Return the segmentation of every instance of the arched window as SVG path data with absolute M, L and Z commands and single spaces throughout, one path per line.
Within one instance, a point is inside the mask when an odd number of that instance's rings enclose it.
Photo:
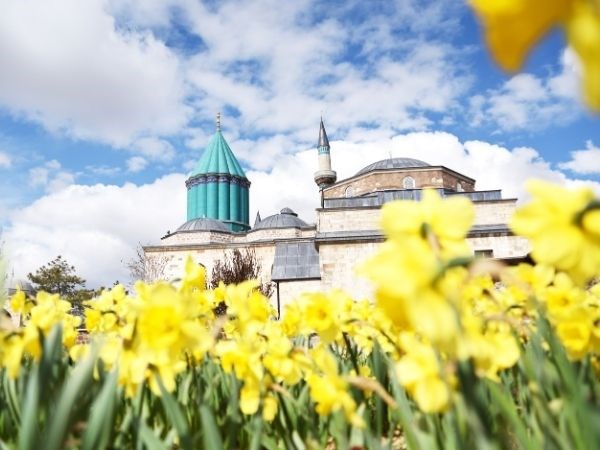
M 464 188 L 463 188 L 461 183 L 459 182 L 458 181 L 456 186 L 457 188 L 458 193 L 459 192 L 464 192 Z
M 352 186 L 348 186 L 345 190 L 345 197 L 348 198 L 353 197 L 354 195 L 354 190 Z
M 408 176 L 403 179 L 403 185 L 404 189 L 415 189 L 415 182 L 414 178 Z

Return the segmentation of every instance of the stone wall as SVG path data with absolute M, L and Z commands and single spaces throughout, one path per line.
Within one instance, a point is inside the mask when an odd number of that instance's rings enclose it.
M 343 209 L 323 209 L 318 211 L 317 216 L 317 228 L 319 232 L 328 232 L 358 230 L 376 230 L 380 229 L 380 216 L 381 212 L 380 208 L 359 208 L 351 209 L 345 208 Z
M 214 242 L 221 243 L 228 243 L 233 241 L 233 235 L 227 233 L 223 233 L 207 231 L 195 231 L 193 232 L 177 232 L 161 240 L 160 245 L 175 245 L 198 244 L 206 244 Z
M 501 235 L 490 234 L 489 236 L 468 238 L 468 241 L 473 251 L 492 250 L 494 258 L 509 258 L 522 257 L 528 254 L 530 250 L 529 242 L 525 238 L 518 236 L 505 234 Z
M 344 290 L 355 298 L 371 298 L 373 293 L 373 288 L 368 280 L 356 272 L 356 268 L 368 258 L 374 254 L 380 244 L 373 242 L 366 242 L 362 243 L 354 243 L 320 244 L 319 249 L 322 279 L 321 284 L 323 290 L 340 289 Z
M 217 260 L 221 259 L 233 248 L 253 248 L 262 267 L 261 275 L 262 281 L 270 280 L 275 251 L 275 241 L 314 237 L 317 230 L 321 233 L 337 232 L 337 239 L 345 232 L 361 231 L 360 240 L 351 236 L 341 241 L 321 241 L 318 246 L 320 260 L 321 280 L 282 281 L 279 285 L 279 296 L 281 308 L 305 291 L 327 291 L 333 289 L 343 289 L 355 298 L 372 298 L 373 290 L 370 282 L 356 272 L 356 267 L 374 253 L 381 244 L 380 223 L 380 208 L 322 209 L 317 211 L 317 227 L 306 229 L 286 229 L 260 230 L 243 234 L 231 235 L 209 232 L 179 233 L 161 241 L 161 245 L 147 248 L 148 255 L 164 255 L 170 258 L 165 274 L 167 279 L 180 278 L 183 272 L 183 265 L 189 253 L 195 262 L 203 264 L 209 277 Z M 467 239 L 473 251 L 491 250 L 496 258 L 524 257 L 529 251 L 529 243 L 524 239 L 503 231 Z M 476 225 L 498 225 L 507 223 L 516 206 L 516 199 L 475 203 Z M 276 292 L 270 300 L 276 308 Z
M 442 167 L 434 167 L 436 168 L 408 169 L 401 169 L 367 173 L 344 181 L 324 190 L 324 198 L 335 198 L 346 197 L 346 189 L 351 186 L 352 196 L 359 196 L 380 190 L 393 189 L 404 189 L 404 178 L 410 175 L 415 181 L 415 188 L 433 187 L 459 190 L 457 183 L 460 183 L 460 189 L 467 191 L 473 191 L 475 186 L 473 180 Z
M 516 199 L 505 199 L 507 200 L 502 200 L 479 202 L 474 202 L 475 210 L 475 224 L 480 225 L 503 224 L 508 224 L 511 217 L 516 207 Z
M 315 227 L 301 229 L 295 228 L 261 229 L 244 233 L 237 233 L 233 234 L 207 231 L 181 232 L 177 232 L 161 240 L 159 245 L 164 246 L 193 245 L 212 244 L 227 244 L 231 243 L 238 244 L 243 244 L 251 242 L 264 241 L 279 239 L 289 239 L 314 237 L 315 233 Z
M 303 237 L 312 237 L 315 233 L 315 229 L 303 230 L 295 228 L 279 228 L 275 229 L 261 229 L 247 233 L 244 237 L 240 236 L 240 241 L 251 242 L 263 240 L 284 239 L 291 239 Z
M 299 297 L 303 292 L 317 292 L 322 290 L 321 280 L 299 280 L 297 281 L 283 281 L 279 282 L 279 288 L 280 310 L 283 317 L 286 305 Z M 271 303 L 277 311 L 277 293 L 275 292 L 271 298 Z
M 213 246 L 201 249 L 195 249 L 182 247 L 181 249 L 172 249 L 161 252 L 156 247 L 152 250 L 147 252 L 149 256 L 160 253 L 169 259 L 165 269 L 165 274 L 164 278 L 168 280 L 178 278 L 182 276 L 186 259 L 189 254 L 195 262 L 201 264 L 206 268 L 207 278 L 209 278 L 217 261 L 223 259 L 230 253 L 231 247 L 224 246 L 220 247 Z M 274 243 L 264 245 L 256 245 L 245 247 L 239 247 L 242 251 L 246 248 L 250 248 L 254 250 L 257 258 L 261 265 L 261 278 L 262 282 L 270 280 L 275 251 Z
M 321 232 L 347 231 L 354 230 L 376 230 L 380 229 L 380 208 L 357 208 L 351 209 L 347 208 L 341 209 L 322 209 L 318 211 L 317 220 L 317 229 Z M 508 223 L 516 207 L 516 199 L 508 199 L 506 200 L 479 202 L 474 202 L 475 212 L 475 225 L 483 225 L 506 224 Z

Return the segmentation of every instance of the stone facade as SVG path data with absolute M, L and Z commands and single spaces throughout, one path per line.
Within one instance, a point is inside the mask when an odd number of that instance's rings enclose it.
M 371 298 L 373 293 L 371 285 L 356 270 L 366 259 L 375 253 L 384 240 L 380 227 L 381 205 L 397 199 L 420 200 L 423 188 L 435 189 L 442 197 L 458 195 L 466 196 L 474 202 L 475 220 L 467 238 L 475 255 L 514 261 L 524 258 L 529 250 L 528 241 L 513 235 L 507 225 L 516 205 L 516 199 L 503 199 L 500 191 L 475 191 L 475 180 L 443 166 L 431 166 L 422 161 L 406 158 L 394 158 L 373 163 L 349 178 L 336 183 L 329 159 L 325 162 L 324 155 L 328 156 L 329 145 L 322 122 L 318 150 L 321 164 L 314 177 L 322 192 L 322 204 L 316 209 L 317 219 L 314 225 L 307 224 L 288 208 L 257 222 L 252 229 L 240 232 L 231 231 L 218 221 L 211 219 L 199 219 L 187 222 L 175 232 L 162 238 L 160 244 L 144 247 L 147 258 L 166 258 L 165 278 L 174 279 L 181 275 L 186 258 L 189 254 L 196 262 L 205 266 L 209 277 L 215 264 L 235 248 L 253 250 L 261 265 L 261 282 L 273 280 L 276 288 L 271 299 L 274 308 L 283 313 L 286 304 L 304 292 L 343 289 L 356 298 Z M 324 169 L 332 173 L 327 178 L 320 175 Z
M 429 187 L 451 189 L 449 190 L 472 192 L 475 187 L 475 180 L 441 166 L 433 167 L 428 166 L 421 168 L 391 169 L 378 170 L 356 175 L 340 182 L 323 190 L 324 198 L 333 198 L 359 196 L 372 192 L 402 188 L 410 188 L 406 184 L 410 184 L 412 179 L 414 183 L 411 188 L 420 189 Z

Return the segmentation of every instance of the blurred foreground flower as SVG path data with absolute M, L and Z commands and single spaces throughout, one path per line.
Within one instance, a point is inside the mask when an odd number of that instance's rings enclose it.
M 525 58 L 536 42 L 540 40 L 553 28 L 559 26 L 565 29 L 567 41 L 574 48 L 583 65 L 584 96 L 589 106 L 600 113 L 600 0 L 468 0 L 485 26 L 486 41 L 495 60 L 504 70 L 515 71 L 521 67 Z
M 528 183 L 528 190 L 533 196 L 532 201 L 518 210 L 512 218 L 511 227 L 517 233 L 530 239 L 532 246 L 532 256 L 538 262 L 566 272 L 577 282 L 582 284 L 599 275 L 600 269 L 600 205 L 589 187 L 572 190 L 538 180 L 533 180 Z

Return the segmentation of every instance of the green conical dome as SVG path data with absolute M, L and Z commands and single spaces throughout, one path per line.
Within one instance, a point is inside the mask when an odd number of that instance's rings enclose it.
M 220 116 L 217 116 L 217 130 L 211 139 L 196 166 L 187 179 L 186 184 L 188 191 L 187 220 L 202 219 L 212 219 L 223 222 L 231 231 L 244 231 L 250 228 L 249 223 L 249 191 L 250 183 L 236 158 L 223 136 L 220 129 Z
M 224 138 L 220 130 L 217 130 L 208 144 L 201 158 L 194 169 L 189 176 L 192 177 L 201 174 L 228 174 L 237 176 L 242 178 L 246 178 L 244 171 Z

